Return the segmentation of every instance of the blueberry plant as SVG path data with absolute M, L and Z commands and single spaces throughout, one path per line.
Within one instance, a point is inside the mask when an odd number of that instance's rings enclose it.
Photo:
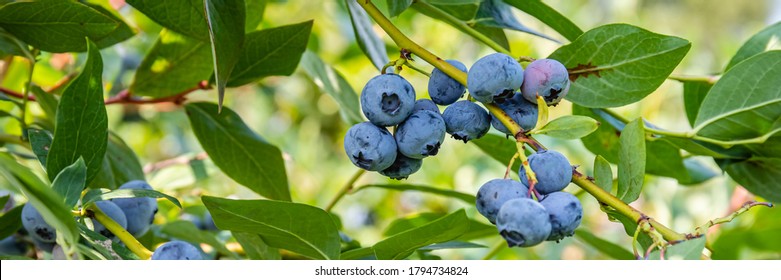
M 263 19 L 268 0 L 84 0 L 0 1 L 0 167 L 3 213 L 0 219 L 0 257 L 7 258 L 196 260 L 203 259 L 437 259 L 436 251 L 485 249 L 488 260 L 510 247 L 554 246 L 576 238 L 608 257 L 620 259 L 719 258 L 720 249 L 754 238 L 770 251 L 781 251 L 781 244 L 749 230 L 735 234 L 726 246 L 707 240 L 706 233 L 715 226 L 729 222 L 753 208 L 781 201 L 781 85 L 781 51 L 777 51 L 781 24 L 766 27 L 743 44 L 721 73 L 707 76 L 671 75 L 692 46 L 689 41 L 627 24 L 608 24 L 585 31 L 562 14 L 539 0 L 344 0 L 338 6 L 352 25 L 355 46 L 376 69 L 357 94 L 341 73 L 323 62 L 309 36 L 317 20 L 270 27 Z M 339 106 L 340 131 L 332 142 L 339 150 L 339 161 L 355 172 L 334 195 L 328 186 L 319 186 L 318 196 L 329 196 L 322 208 L 313 202 L 296 202 L 298 188 L 289 186 L 290 154 L 257 133 L 244 121 L 258 116 L 242 115 L 222 101 L 253 97 L 237 94 L 248 88 L 262 88 L 266 77 L 292 75 L 299 66 L 314 84 Z M 705 185 L 713 177 L 728 176 L 756 198 L 700 226 L 674 228 L 644 213 L 641 199 L 647 175 L 674 179 L 681 185 Z M 371 188 L 419 193 L 443 197 L 460 206 L 398 219 L 388 225 L 382 239 L 358 241 L 343 225 L 355 216 L 334 209 L 346 196 Z M 183 115 L 165 124 L 170 130 L 190 130 L 204 152 L 144 165 L 123 137 L 137 137 L 131 133 L 116 133 L 120 126 L 143 118 L 142 106 Z M 427 158 L 441 156 L 445 145 L 474 146 L 507 168 L 484 170 L 494 178 L 474 185 L 471 194 L 446 187 L 415 184 Z M 419 44 L 391 19 L 418 12 L 462 32 L 450 45 L 472 40 L 492 50 L 469 63 L 436 55 L 437 49 Z M 664 129 L 641 117 L 629 118 L 616 108 L 638 103 L 669 79 L 682 83 L 685 117 L 691 129 L 683 131 Z M 203 183 L 190 194 L 178 192 L 175 186 L 155 185 L 148 175 L 176 164 L 189 165 L 196 182 L 208 182 L 205 162 L 213 165 L 225 179 L 248 188 L 258 199 L 237 199 L 229 193 L 219 195 Z M 545 58 L 511 50 L 505 31 L 527 32 L 532 40 L 548 40 L 559 46 Z M 594 234 L 584 222 L 586 218 L 618 223 L 626 234 L 618 245 Z M 751 216 L 775 239 L 780 228 L 777 210 L 761 209 L 763 215 Z M 594 162 L 572 162 L 560 146 L 580 140 Z M 560 35 L 560 39 L 530 29 L 517 20 L 514 13 L 526 13 Z M 363 176 L 376 176 L 390 179 L 386 184 L 356 185 Z M 193 101 L 193 92 L 217 93 L 205 100 Z M 427 85 L 412 83 L 410 77 L 426 75 Z M 79 67 L 55 67 L 75 57 Z M 722 174 L 709 169 L 705 161 L 715 162 Z M 601 213 L 596 217 L 585 217 L 586 210 Z M 113 105 L 122 106 L 123 112 L 108 110 Z M 337 168 L 321 163 L 320 169 Z

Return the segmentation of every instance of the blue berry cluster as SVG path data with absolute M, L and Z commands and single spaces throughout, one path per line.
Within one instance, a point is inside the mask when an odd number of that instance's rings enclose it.
M 446 60 L 450 65 L 467 74 L 467 87 L 438 69 L 432 71 L 427 88 L 431 99 L 416 100 L 415 88 L 399 74 L 383 74 L 370 79 L 361 92 L 360 97 L 362 112 L 369 121 L 353 125 L 344 137 L 344 151 L 355 166 L 370 171 L 376 171 L 385 176 L 395 179 L 404 179 L 421 169 L 423 158 L 437 154 L 446 134 L 465 143 L 483 137 L 492 126 L 500 132 L 511 134 L 509 129 L 477 103 L 467 100 L 460 100 L 468 90 L 474 99 L 483 103 L 495 103 L 526 131 L 535 127 L 538 118 L 537 95 L 543 96 L 549 106 L 556 105 L 568 92 L 569 82 L 566 68 L 555 60 L 543 59 L 532 62 L 525 71 L 517 61 L 508 55 L 497 53 L 480 58 L 469 70 L 463 63 L 453 60 Z M 447 106 L 441 114 L 438 105 Z M 392 134 L 388 127 L 394 127 Z
M 498 228 L 500 234 L 507 242 L 509 246 L 529 247 L 537 245 L 544 241 L 558 241 L 568 236 L 573 235 L 575 230 L 580 224 L 582 216 L 582 207 L 578 199 L 574 195 L 561 191 L 570 183 L 572 176 L 572 167 L 566 157 L 556 151 L 544 150 L 528 156 L 529 166 L 533 170 L 538 181 L 534 188 L 537 200 L 531 195 L 529 183 L 525 169 L 521 168 L 519 172 L 520 182 L 509 179 L 494 179 L 481 186 L 477 194 L 476 204 L 477 210 Z
M 136 197 L 132 198 L 119 198 L 108 201 L 98 201 L 94 204 L 110 218 L 134 236 L 139 237 L 145 234 L 149 229 L 158 210 L 158 206 L 155 198 L 143 197 Z M 48 252 L 52 252 L 56 244 L 56 232 L 53 226 L 47 223 L 37 209 L 29 203 L 23 205 L 21 217 L 22 224 L 26 232 L 29 233 L 36 247 Z M 114 234 L 98 221 L 92 218 L 92 230 L 108 238 L 114 238 Z M 135 180 L 124 184 L 118 189 L 153 189 L 150 185 L 143 181 Z

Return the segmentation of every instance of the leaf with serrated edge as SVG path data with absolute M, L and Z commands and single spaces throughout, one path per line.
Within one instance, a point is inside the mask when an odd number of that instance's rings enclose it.
M 617 196 L 623 201 L 628 203 L 635 201 L 641 193 L 644 179 L 646 160 L 645 133 L 642 119 L 639 118 L 626 125 L 620 136 L 618 171 L 618 187 Z
M 469 224 L 465 211 L 462 209 L 453 213 L 419 227 L 399 233 L 377 243 L 372 247 L 378 259 L 404 259 L 418 249 L 432 244 L 445 242 L 453 240 L 457 238 L 469 230 Z
M 228 108 L 223 108 L 222 112 L 218 113 L 217 104 L 200 102 L 198 103 L 190 103 L 185 106 L 194 134 L 212 161 L 229 177 L 259 194 L 270 199 L 290 201 L 290 193 L 284 163 L 281 152 L 278 148 L 268 143 L 248 127 L 236 113 Z
M 214 197 L 204 196 L 202 199 L 212 216 L 217 227 L 224 230 L 247 232 L 259 234 L 269 246 L 285 249 L 314 259 L 339 259 L 340 251 L 340 238 L 336 226 L 328 213 L 321 209 L 308 205 L 288 202 L 268 200 L 231 200 Z
M 572 84 L 566 99 L 581 106 L 598 108 L 623 106 L 640 100 L 658 88 L 678 64 L 691 47 L 689 42 L 680 38 L 653 33 L 635 26 L 624 24 L 609 24 L 590 30 L 571 43 L 556 50 L 549 58 L 558 60 L 568 68 Z

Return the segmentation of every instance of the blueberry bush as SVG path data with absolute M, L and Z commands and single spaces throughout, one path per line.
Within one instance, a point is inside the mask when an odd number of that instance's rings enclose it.
M 643 12 L 641 18 L 594 19 L 614 11 L 587 1 L 479 0 L 340 0 L 336 1 L 216 0 L 0 0 L 0 205 L 0 259 L 138 259 L 147 260 L 260 259 L 781 259 L 781 221 L 773 203 L 781 202 L 781 34 L 781 24 L 750 23 L 733 29 L 744 20 L 738 16 L 718 17 L 720 9 L 690 13 L 692 1 L 680 1 L 661 13 L 652 1 L 616 1 Z M 742 16 L 761 14 L 772 2 L 748 1 L 721 6 Z M 654 16 L 687 11 L 668 23 Z M 691 41 L 662 33 L 690 34 Z

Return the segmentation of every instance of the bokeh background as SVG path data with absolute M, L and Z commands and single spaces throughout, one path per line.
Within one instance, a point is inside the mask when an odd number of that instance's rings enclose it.
M 294 201 L 324 207 L 356 170 L 344 153 L 341 140 L 349 126 L 341 120 L 337 103 L 300 69 L 291 77 L 269 77 L 256 84 L 229 90 L 224 103 L 238 113 L 251 128 L 283 151 Z M 718 74 L 744 41 L 764 27 L 781 20 L 781 1 L 718 1 L 696 0 L 675 1 L 605 0 L 593 1 L 547 0 L 546 2 L 585 30 L 609 23 L 628 23 L 659 33 L 681 37 L 692 41 L 692 48 L 674 73 L 690 75 Z M 159 190 L 180 198 L 189 211 L 202 211 L 200 197 L 204 194 L 236 198 L 259 198 L 254 193 L 222 174 L 210 160 L 198 157 L 202 150 L 193 134 L 182 108 L 169 104 L 150 105 L 112 105 L 108 107 L 110 126 L 138 155 L 147 172 L 147 180 Z M 343 1 L 291 1 L 270 1 L 266 9 L 262 27 L 273 27 L 315 19 L 308 48 L 341 73 L 357 93 L 378 72 L 358 48 Z M 647 176 L 643 196 L 632 205 L 679 232 L 687 232 L 713 218 L 720 217 L 752 197 L 724 175 L 694 186 L 681 186 L 673 179 Z M 472 218 L 485 222 L 472 205 L 460 201 L 413 192 L 392 192 L 379 189 L 368 189 L 345 197 L 333 210 L 341 216 L 345 233 L 367 246 L 383 239 L 383 230 L 394 220 L 426 212 L 450 212 L 464 207 Z M 474 145 L 447 138 L 438 156 L 425 159 L 422 169 L 404 183 L 427 185 L 474 194 L 485 181 L 504 176 L 505 166 L 484 154 Z M 708 244 L 714 251 L 713 258 L 742 259 L 781 259 L 781 220 L 778 210 L 754 209 L 709 235 Z M 409 37 L 441 57 L 460 60 L 468 66 L 493 51 L 446 24 L 409 10 L 392 21 Z M 119 9 L 129 24 L 140 29 L 137 37 L 102 51 L 105 63 L 104 78 L 110 93 L 116 93 L 132 82 L 133 70 L 153 43 L 161 27 L 130 7 L 126 6 Z M 682 84 L 668 80 L 659 89 L 637 104 L 617 109 L 628 118 L 644 117 L 662 128 L 681 131 L 689 129 L 682 101 Z M 532 248 L 501 250 L 498 259 L 603 259 L 607 257 L 578 238 L 568 238 L 559 243 L 548 242 Z M 631 238 L 626 236 L 620 224 L 608 221 L 595 200 L 586 194 L 580 194 L 585 213 L 581 228 L 630 250 Z M 35 69 L 34 82 L 45 88 L 52 87 L 67 74 L 79 70 L 84 59 L 83 55 L 45 53 Z M 545 57 L 561 45 L 523 33 L 506 31 L 515 56 Z M 594 156 L 578 141 L 565 141 L 539 136 L 544 145 L 568 155 L 571 162 L 590 174 Z M 21 91 L 27 75 L 26 63 L 0 62 L 2 86 Z M 480 259 L 490 250 L 484 249 L 435 250 L 434 255 L 447 259 Z M 427 98 L 427 77 L 409 69 L 401 73 L 415 86 L 419 98 Z M 564 38 L 531 17 L 516 10 L 516 15 L 523 24 L 565 42 Z M 157 224 L 178 218 L 179 210 L 162 201 Z M 397 183 L 376 173 L 366 173 L 356 184 Z M 210 90 L 189 94 L 189 100 L 217 101 L 216 91 Z M 390 58 L 396 59 L 398 50 L 380 28 L 374 29 L 387 43 Z M 18 124 L 0 118 L 3 133 L 19 132 Z M 551 109 L 552 118 L 570 113 L 570 102 Z M 474 241 L 490 248 L 502 239 L 498 235 Z M 32 105 L 33 116 L 43 114 L 37 105 Z M 419 60 L 416 64 L 429 71 L 430 66 Z M 11 110 L 11 105 L 0 103 L 0 110 Z M 707 161 L 714 171 L 719 169 L 712 161 Z M 576 192 L 578 186 L 572 185 L 566 190 Z M 38 166 L 32 160 L 27 166 Z

